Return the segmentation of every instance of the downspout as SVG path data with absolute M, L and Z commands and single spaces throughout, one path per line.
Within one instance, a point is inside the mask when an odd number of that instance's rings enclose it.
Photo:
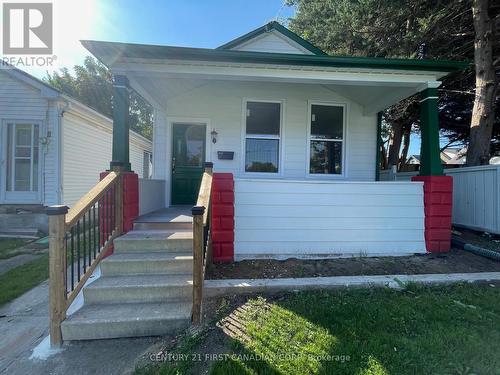
M 58 163 L 57 167 L 56 178 L 58 182 L 58 188 L 56 193 L 57 197 L 58 204 L 63 204 L 63 184 L 64 180 L 63 167 L 63 149 L 64 145 L 63 140 L 63 121 L 64 113 L 69 110 L 71 106 L 69 101 L 64 100 L 65 105 L 61 108 L 56 104 L 57 126 L 57 157 Z
M 495 251 L 480 247 L 467 243 L 461 239 L 456 236 L 452 236 L 452 244 L 455 246 L 460 247 L 467 251 L 493 260 L 500 261 L 500 252 Z

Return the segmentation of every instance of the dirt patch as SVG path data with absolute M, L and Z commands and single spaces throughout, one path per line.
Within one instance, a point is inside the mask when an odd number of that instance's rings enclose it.
M 211 266 L 207 274 L 207 279 L 264 279 L 333 276 L 380 275 L 403 274 L 461 273 L 484 272 L 500 272 L 500 263 L 459 249 L 453 249 L 447 254 L 428 254 L 400 257 L 384 257 L 348 258 L 317 260 L 300 260 L 294 258 L 282 261 L 274 260 L 249 260 L 227 264 L 216 264 Z

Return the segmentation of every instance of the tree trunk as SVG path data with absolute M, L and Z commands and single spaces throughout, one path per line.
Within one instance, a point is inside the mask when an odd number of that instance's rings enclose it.
M 474 0 L 472 7 L 474 25 L 475 31 L 474 52 L 474 56 L 476 75 L 476 90 L 471 122 L 469 146 L 467 153 L 467 165 L 470 166 L 489 164 L 490 152 L 490 144 L 494 122 L 495 106 L 495 100 L 497 85 L 495 79 L 495 73 L 493 65 L 492 46 L 492 42 L 494 39 L 494 25 L 488 14 L 489 4 L 489 0 Z
M 388 166 L 387 151 L 384 143 L 382 143 L 380 153 L 381 151 L 381 169 L 386 170 L 388 169 Z
M 403 124 L 399 121 L 392 121 L 391 124 L 392 131 L 391 138 L 389 142 L 388 168 L 390 169 L 394 165 L 398 165 L 403 133 Z
M 404 127 L 403 134 L 403 148 L 401 154 L 400 160 L 399 171 L 403 171 L 407 161 L 409 148 L 410 144 L 411 126 L 411 123 L 408 127 L 408 125 Z

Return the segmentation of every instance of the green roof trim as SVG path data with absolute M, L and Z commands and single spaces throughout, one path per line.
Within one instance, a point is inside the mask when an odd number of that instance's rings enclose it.
M 328 55 L 324 51 L 309 42 L 282 25 L 275 21 L 272 21 L 267 24 L 256 29 L 225 44 L 216 48 L 219 49 L 225 49 L 223 50 L 231 49 L 248 41 L 262 34 L 275 30 L 280 33 L 289 38 L 298 44 L 312 53 L 316 55 Z
M 109 42 L 83 40 L 82 45 L 108 67 L 112 67 L 115 63 L 128 63 L 132 59 L 206 61 L 260 64 L 329 67 L 364 68 L 387 70 L 405 70 L 443 72 L 453 72 L 462 70 L 470 66 L 470 62 L 461 61 L 439 60 L 394 59 L 363 57 L 326 56 L 310 55 L 238 51 L 219 49 L 208 49 L 165 46 Z

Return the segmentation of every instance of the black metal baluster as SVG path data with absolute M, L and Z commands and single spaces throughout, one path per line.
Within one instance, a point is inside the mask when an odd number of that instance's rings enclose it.
M 103 246 L 102 235 L 102 227 L 101 229 L 102 223 L 102 199 L 100 199 L 98 203 L 98 216 L 99 220 L 98 227 L 98 234 L 99 242 L 98 240 L 99 246 L 99 251 L 100 251 L 102 244 Z
M 114 231 L 116 227 L 116 187 L 114 186 L 113 185 L 111 198 L 112 204 L 112 213 L 111 211 L 112 219 L 112 230 Z
M 97 249 L 97 245 L 96 240 L 97 240 L 96 233 L 96 205 L 94 204 L 93 208 L 92 206 L 93 218 L 93 242 L 94 254 L 94 258 L 96 258 Z
M 87 258 L 87 247 L 86 234 L 87 230 L 86 225 L 86 214 L 85 212 L 82 218 L 83 222 L 83 243 L 84 253 L 84 257 Z M 87 265 L 90 266 L 90 263 Z M 85 268 L 84 271 L 85 272 L 86 272 Z
M 81 273 L 81 258 L 80 239 L 80 220 L 78 220 L 77 223 L 77 230 L 76 228 L 77 236 L 76 240 L 77 242 L 77 261 L 78 269 L 77 267 L 78 275 L 78 281 L 80 281 Z
M 70 239 L 71 247 L 71 251 L 70 253 L 71 257 L 71 292 L 74 288 L 74 269 L 75 265 L 74 258 L 74 228 L 73 226 L 70 230 L 71 240 Z
M 66 261 L 67 263 L 68 241 L 68 232 L 65 232 L 64 235 L 64 247 L 66 250 L 65 254 L 63 255 L 66 257 Z M 66 273 L 66 278 L 65 283 L 66 289 L 68 285 L 68 279 L 67 281 L 68 276 Z
M 87 231 L 88 244 L 87 248 L 88 252 L 88 262 L 89 268 L 92 263 L 92 251 L 91 232 L 91 224 L 90 211 L 89 211 L 83 216 L 87 215 Z
M 110 189 L 109 189 L 106 194 L 107 194 L 107 238 L 108 240 L 111 234 L 111 223 L 110 210 L 111 212 L 110 205 Z
M 107 191 L 104 195 L 104 218 L 103 216 L 104 224 L 104 244 L 107 240 L 108 236 L 108 202 Z

